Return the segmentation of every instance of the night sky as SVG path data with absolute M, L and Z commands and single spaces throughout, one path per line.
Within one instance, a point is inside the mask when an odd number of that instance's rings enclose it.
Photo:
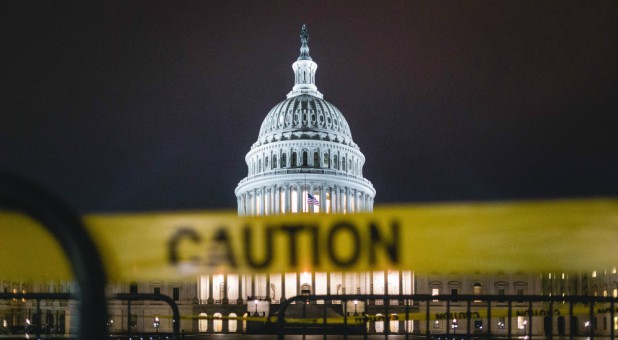
M 376 203 L 499 200 L 618 195 L 618 1 L 432 1 L 414 2 L 268 1 L 116 2 L 93 5 L 88 2 L 15 2 L 0 4 L 0 85 L 0 170 L 18 173 L 45 185 L 81 212 L 236 209 L 235 186 L 247 173 L 244 157 L 256 140 L 262 121 L 273 106 L 283 100 L 293 85 L 292 63 L 298 58 L 300 25 L 308 25 L 310 54 L 318 64 L 317 85 L 324 98 L 340 109 L 349 123 L 353 137 L 366 157 L 364 173 L 377 190 Z

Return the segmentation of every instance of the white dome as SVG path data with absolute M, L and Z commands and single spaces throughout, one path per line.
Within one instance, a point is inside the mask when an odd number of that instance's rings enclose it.
M 323 140 L 336 142 L 352 146 L 355 146 L 352 140 L 352 136 L 347 121 L 338 109 L 332 104 L 321 98 L 306 94 L 302 94 L 287 99 L 278 104 L 268 113 L 261 126 L 257 142 L 254 147 L 271 142 L 294 139 Z
M 301 56 L 292 64 L 295 75 L 295 85 L 285 100 L 274 106 L 267 115 L 261 126 L 257 140 L 252 146 L 245 158 L 248 168 L 248 176 L 240 181 L 235 191 L 237 197 L 239 215 L 263 215 L 297 213 L 348 213 L 372 211 L 375 190 L 370 182 L 361 175 L 365 159 L 359 148 L 353 141 L 349 125 L 339 110 L 335 106 L 323 99 L 315 84 L 315 73 L 318 65 L 309 57 L 308 36 L 305 26 L 301 32 Z

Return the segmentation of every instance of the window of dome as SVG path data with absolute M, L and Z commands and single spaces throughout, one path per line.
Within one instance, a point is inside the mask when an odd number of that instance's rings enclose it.
M 346 161 L 345 157 L 343 157 L 341 158 L 342 170 L 345 171 L 346 169 Z
M 285 153 L 283 153 L 281 157 L 281 168 L 283 168 L 287 166 L 287 154 Z
M 327 117 L 327 123 L 330 124 L 331 124 L 331 118 L 329 117 Z
M 329 158 L 327 153 L 324 153 L 323 158 L 324 162 L 324 166 L 327 167 L 329 167 Z
M 277 168 L 277 156 L 275 155 L 273 155 L 272 162 L 273 168 Z
M 302 165 L 304 166 L 308 166 L 308 155 L 307 151 L 304 151 L 302 157 L 303 157 L 303 161 Z
M 296 166 L 297 164 L 297 153 L 295 152 L 292 153 L 291 166 Z
M 338 156 L 336 155 L 334 155 L 334 167 L 337 171 L 339 166 L 338 160 Z
M 264 165 L 266 171 L 268 169 L 269 161 L 268 155 L 265 159 L 265 163 Z
M 320 163 L 319 154 L 318 152 L 314 152 L 314 156 L 313 165 L 316 167 L 320 167 Z

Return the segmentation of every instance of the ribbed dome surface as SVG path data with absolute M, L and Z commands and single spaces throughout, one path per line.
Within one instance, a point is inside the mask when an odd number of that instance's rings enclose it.
M 304 94 L 289 98 L 279 103 L 268 113 L 261 126 L 258 139 L 260 140 L 271 135 L 277 135 L 284 132 L 301 131 L 325 132 L 330 134 L 339 135 L 339 139 L 352 140 L 351 133 L 347 122 L 341 113 L 335 106 L 323 99 L 310 95 Z

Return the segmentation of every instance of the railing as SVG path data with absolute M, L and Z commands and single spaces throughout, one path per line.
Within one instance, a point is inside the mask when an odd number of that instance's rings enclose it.
M 173 326 L 173 335 L 174 339 L 179 338 L 180 332 L 180 316 L 178 307 L 175 301 L 170 297 L 165 295 L 159 294 L 150 294 L 138 293 L 130 294 L 123 293 L 115 295 L 115 299 L 126 301 L 128 302 L 127 309 L 127 317 L 128 333 L 127 335 L 130 339 L 132 335 L 131 328 L 131 301 L 141 301 L 148 300 L 161 301 L 165 302 L 169 305 L 172 310 Z
M 583 336 L 591 340 L 601 332 L 595 331 L 597 314 L 609 315 L 609 334 L 602 334 L 614 340 L 616 327 L 616 305 L 618 298 L 610 297 L 576 296 L 464 295 L 451 296 L 447 295 L 399 295 L 395 298 L 401 302 L 394 306 L 389 301 L 393 299 L 394 295 L 314 295 L 292 297 L 281 304 L 276 317 L 278 339 L 282 339 L 289 334 L 323 334 L 325 339 L 327 334 L 341 334 L 345 340 L 350 335 L 367 337 L 381 332 L 386 337 L 397 334 L 407 339 L 412 337 L 441 338 L 481 338 L 486 339 L 499 338 L 504 339 L 542 337 L 550 340 L 555 336 L 572 339 Z M 317 302 L 339 300 L 344 307 L 341 319 L 326 316 L 330 304 L 317 304 Z M 300 317 L 290 317 L 286 314 L 290 307 L 300 305 L 302 312 Z M 403 322 L 405 326 L 392 333 L 389 327 L 389 321 Z M 578 325 L 580 316 L 587 317 L 584 331 L 579 331 Z M 377 322 L 382 322 L 384 329 L 380 332 L 368 329 Z M 523 327 L 519 326 L 514 332 L 514 318 L 524 318 Z M 435 330 L 432 325 L 436 320 L 446 322 L 445 326 Z M 568 312 L 564 316 L 560 310 L 559 306 L 566 306 Z M 480 320 L 479 326 L 472 327 L 472 319 Z M 585 314 L 573 312 L 576 306 L 579 310 L 585 309 Z M 534 328 L 534 322 L 542 322 L 542 328 Z M 565 317 L 568 317 L 569 329 L 567 333 Z M 374 301 L 383 301 L 384 305 L 377 305 Z M 312 311 L 308 311 L 309 305 L 313 305 Z M 316 314 L 316 307 L 322 310 Z M 369 308 L 376 314 L 368 313 Z M 424 329 L 419 325 L 424 321 Z M 395 314 L 397 319 L 390 319 Z M 522 303 L 526 307 L 521 310 Z
M 335 175 L 339 177 L 344 177 L 352 179 L 364 184 L 372 185 L 370 181 L 360 175 L 351 173 L 343 170 L 339 170 L 321 169 L 304 166 L 300 167 L 288 169 L 275 169 L 256 174 L 250 175 L 245 178 L 238 183 L 239 185 L 250 181 L 264 177 L 275 175 L 300 174 L 312 174 Z

